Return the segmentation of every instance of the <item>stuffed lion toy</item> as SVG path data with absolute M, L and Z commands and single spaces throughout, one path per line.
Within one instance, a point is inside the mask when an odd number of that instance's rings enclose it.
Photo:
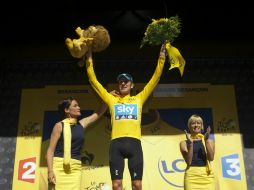
M 73 57 L 77 58 L 81 58 L 85 55 L 89 48 L 90 46 L 93 52 L 98 52 L 102 51 L 108 47 L 110 43 L 110 36 L 107 30 L 103 26 L 99 25 L 93 25 L 91 26 L 90 26 L 86 29 L 85 30 L 79 27 L 77 27 L 75 31 L 78 35 L 80 39 L 72 39 L 68 38 L 64 41 L 69 51 Z

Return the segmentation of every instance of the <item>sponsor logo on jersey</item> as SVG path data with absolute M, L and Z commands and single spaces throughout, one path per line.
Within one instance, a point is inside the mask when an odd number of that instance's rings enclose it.
M 115 120 L 137 120 L 138 108 L 137 104 L 115 104 L 114 107 L 114 111 L 115 115 L 114 116 Z

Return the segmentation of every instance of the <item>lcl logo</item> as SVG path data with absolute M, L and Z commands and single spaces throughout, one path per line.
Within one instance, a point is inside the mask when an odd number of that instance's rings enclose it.
M 160 159 L 159 158 L 158 165 L 158 169 L 161 176 L 163 180 L 167 182 L 169 184 L 175 187 L 182 188 L 183 188 L 183 180 L 179 180 L 179 179 L 183 179 L 184 176 L 184 172 L 186 168 L 186 164 L 184 160 L 182 159 L 176 159 L 172 161 L 168 161 Z

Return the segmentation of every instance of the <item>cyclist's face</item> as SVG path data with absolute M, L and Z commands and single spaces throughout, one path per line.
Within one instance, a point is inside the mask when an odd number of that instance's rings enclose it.
M 119 82 L 118 80 L 118 84 L 119 90 L 121 95 L 126 95 L 130 93 L 132 86 L 132 82 L 130 81 L 126 81 L 120 80 Z

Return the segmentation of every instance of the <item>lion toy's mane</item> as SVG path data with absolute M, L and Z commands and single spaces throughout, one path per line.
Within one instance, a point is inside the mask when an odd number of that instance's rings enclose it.
M 100 25 L 92 25 L 85 29 L 80 28 L 82 27 L 77 27 L 75 31 L 78 34 L 79 38 L 77 39 L 72 39 L 68 38 L 64 41 L 69 51 L 73 57 L 78 58 L 82 58 L 88 50 L 90 46 L 93 52 L 99 52 L 104 50 L 109 46 L 110 42 L 110 36 L 108 30 L 104 27 Z

